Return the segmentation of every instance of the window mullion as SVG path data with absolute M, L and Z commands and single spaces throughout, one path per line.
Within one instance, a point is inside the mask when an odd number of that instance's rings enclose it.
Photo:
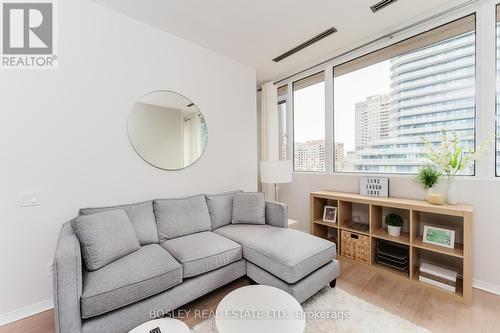
M 333 123 L 333 70 L 330 65 L 325 68 L 325 172 L 328 174 L 332 174 L 334 171 L 334 140 L 333 135 L 334 130 Z

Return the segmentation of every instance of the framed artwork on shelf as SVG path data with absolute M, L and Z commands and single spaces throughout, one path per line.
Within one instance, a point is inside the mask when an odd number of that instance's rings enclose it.
M 446 229 L 442 228 L 425 225 L 423 233 L 423 242 L 434 245 L 440 246 L 451 249 L 454 249 L 455 243 L 455 230 Z
M 337 223 L 337 207 L 331 206 L 325 206 L 324 208 L 323 221 L 335 224 Z

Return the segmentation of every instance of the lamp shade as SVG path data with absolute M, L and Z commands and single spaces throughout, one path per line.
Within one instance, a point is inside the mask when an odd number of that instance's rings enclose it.
M 261 173 L 261 182 L 269 184 L 280 183 L 288 183 L 292 182 L 292 171 L 293 167 L 292 160 L 288 160 L 284 161 L 261 161 L 260 165 Z

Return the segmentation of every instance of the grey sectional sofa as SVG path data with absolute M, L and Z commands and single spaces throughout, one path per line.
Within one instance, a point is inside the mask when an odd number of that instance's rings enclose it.
M 64 224 L 60 233 L 54 260 L 54 295 L 57 332 L 64 333 L 84 332 L 89 333 L 123 333 L 151 319 L 152 311 L 168 311 L 173 310 L 205 294 L 246 275 L 257 283 L 278 287 L 290 293 L 300 302 L 304 301 L 329 283 L 333 286 L 339 273 L 335 244 L 325 240 L 299 231 L 288 229 L 287 207 L 282 204 L 264 203 L 262 219 L 248 223 L 233 216 L 234 192 L 218 195 L 202 195 L 183 199 L 157 200 L 129 205 L 100 208 L 80 209 L 80 217 L 113 210 L 122 210 L 126 212 L 139 242 L 138 249 L 95 270 L 88 270 L 82 257 L 82 248 L 71 222 Z M 112 241 L 115 234 L 111 230 L 107 236 Z

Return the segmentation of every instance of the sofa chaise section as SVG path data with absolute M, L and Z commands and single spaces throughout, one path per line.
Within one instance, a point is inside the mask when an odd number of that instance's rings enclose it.
M 215 230 L 216 233 L 233 240 L 242 245 L 244 258 L 288 283 L 294 283 L 303 278 L 317 269 L 329 263 L 336 255 L 336 249 L 335 244 L 326 240 L 299 231 L 286 228 L 280 228 L 267 225 L 229 225 Z

